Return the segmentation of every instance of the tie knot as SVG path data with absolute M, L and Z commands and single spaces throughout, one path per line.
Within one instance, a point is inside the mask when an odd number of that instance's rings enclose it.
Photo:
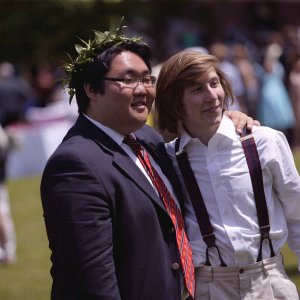
M 129 146 L 134 152 L 134 153 L 138 154 L 137 153 L 142 150 L 141 144 L 136 140 L 134 136 L 130 135 L 126 135 L 124 138 L 123 142 Z

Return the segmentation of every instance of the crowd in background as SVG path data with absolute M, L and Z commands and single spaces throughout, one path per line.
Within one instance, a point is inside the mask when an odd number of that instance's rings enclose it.
M 57 72 L 54 68 L 42 68 L 32 70 L 30 77 L 20 74 L 12 62 L 5 61 L 0 64 L 0 264 L 10 264 L 16 262 L 17 258 L 16 250 L 17 248 L 15 229 L 10 207 L 9 196 L 6 185 L 7 177 L 7 164 L 8 156 L 11 150 L 16 147 L 22 147 L 18 137 L 10 133 L 10 126 L 39 126 L 39 124 L 49 122 L 50 127 L 53 121 L 69 118 L 75 118 L 77 112 L 71 109 L 68 103 L 67 95 L 62 88 L 61 81 L 58 76 L 62 77 Z M 35 161 L 33 157 L 32 164 Z M 34 157 L 34 153 L 30 154 Z
M 220 60 L 222 69 L 232 81 L 236 98 L 230 108 L 242 110 L 263 124 L 284 132 L 292 148 L 300 147 L 300 29 L 296 26 L 289 25 L 276 31 L 261 32 L 259 44 L 256 41 L 239 37 L 222 42 L 216 40 L 206 45 L 190 44 L 189 48 L 215 55 Z M 0 124 L 4 127 L 15 122 L 42 122 L 51 119 L 76 116 L 76 108 L 68 109 L 68 94 L 62 89 L 61 79 L 63 78 L 62 68 L 44 64 L 38 65 L 24 72 L 20 70 L 10 62 L 2 62 L 0 69 Z M 160 63 L 153 67 L 153 74 L 158 76 Z M 155 116 L 150 122 L 155 127 Z

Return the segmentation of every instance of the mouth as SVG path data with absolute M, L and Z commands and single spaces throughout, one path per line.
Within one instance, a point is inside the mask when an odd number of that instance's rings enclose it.
M 139 101 L 135 101 L 130 105 L 133 107 L 138 107 L 136 108 L 147 106 L 147 104 L 146 100 L 137 100 Z
M 203 110 L 203 112 L 205 112 L 212 113 L 217 111 L 221 106 L 222 105 L 214 105 L 216 106 L 212 106 Z
M 143 113 L 147 112 L 148 114 L 148 106 L 146 100 L 138 100 L 131 103 L 131 108 L 138 113 Z

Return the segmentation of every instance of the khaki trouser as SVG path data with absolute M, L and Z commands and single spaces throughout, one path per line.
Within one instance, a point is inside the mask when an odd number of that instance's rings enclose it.
M 195 296 L 195 300 L 236 300 L 240 299 L 247 300 L 259 300 L 271 300 L 276 299 L 295 300 L 299 299 L 296 287 L 287 276 L 283 266 L 281 253 L 272 258 L 266 259 L 261 262 L 241 267 L 217 267 L 201 266 L 195 269 L 196 289 Z

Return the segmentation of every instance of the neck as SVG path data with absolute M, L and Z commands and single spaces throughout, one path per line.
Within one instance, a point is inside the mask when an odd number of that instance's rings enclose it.
M 185 129 L 189 134 L 190 136 L 194 138 L 198 138 L 203 144 L 208 145 L 208 143 L 211 138 L 216 132 L 219 126 L 219 124 L 217 125 L 208 127 L 203 130 L 197 126 L 191 126 L 185 127 Z

